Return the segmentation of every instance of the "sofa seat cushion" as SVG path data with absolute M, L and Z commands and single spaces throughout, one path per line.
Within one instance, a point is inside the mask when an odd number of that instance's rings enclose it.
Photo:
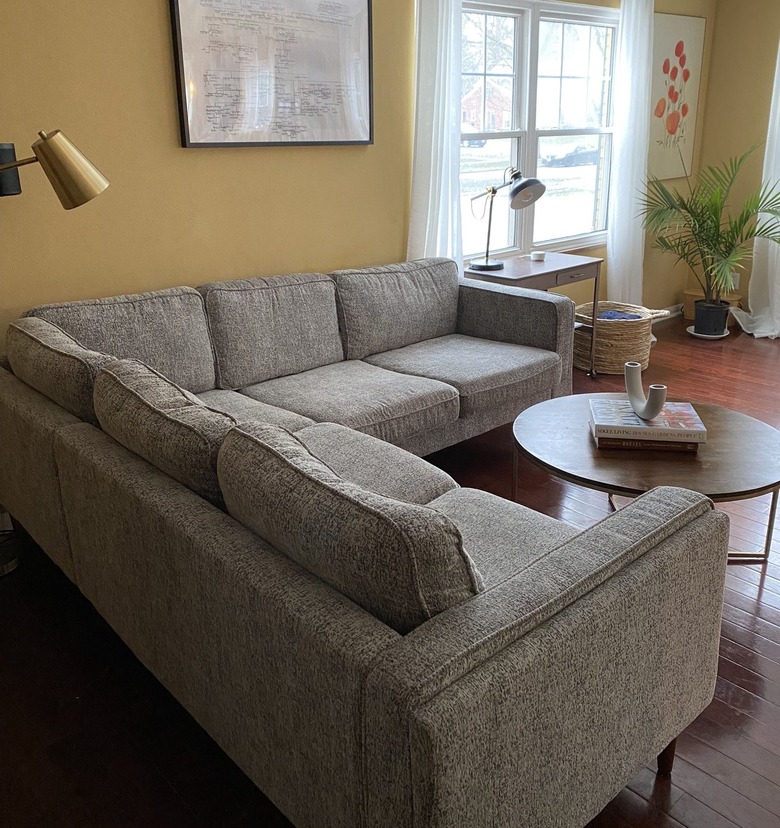
M 323 274 L 294 274 L 285 276 L 264 277 L 206 284 L 197 288 L 204 295 L 209 326 L 214 345 L 218 387 L 233 390 L 273 378 L 296 373 L 343 360 L 344 356 L 338 325 L 335 283 Z
M 187 390 L 196 393 L 215 387 L 214 360 L 202 296 L 193 288 L 178 287 L 159 291 L 40 306 L 28 311 L 26 315 L 42 318 L 54 323 L 75 337 L 84 347 L 122 358 L 130 358 L 142 361 Z
M 279 378 L 241 389 L 242 393 L 267 404 L 288 409 L 318 422 L 336 422 L 394 443 L 405 437 L 453 422 L 458 419 L 459 403 L 457 390 L 451 386 L 437 381 L 388 371 L 361 361 L 354 360 L 325 366 L 295 375 Z
M 390 443 L 341 425 L 332 423 L 320 423 L 298 430 L 295 435 L 315 457 L 321 460 L 343 479 L 384 496 L 412 503 L 425 504 L 448 491 L 457 488 L 458 484 L 446 473 L 420 458 Z
M 238 422 L 253 421 L 265 422 L 280 426 L 292 432 L 313 424 L 313 420 L 285 409 L 263 403 L 237 391 L 214 389 L 197 395 L 202 402 L 211 408 L 229 415 Z
M 388 498 L 342 479 L 324 463 L 312 455 L 295 436 L 275 426 L 254 423 L 232 430 L 223 443 L 218 460 L 218 474 L 228 512 L 283 553 L 403 635 L 439 613 L 466 600 L 482 589 L 479 574 L 464 550 L 460 534 L 451 520 L 432 508 Z
M 431 258 L 389 265 L 337 271 L 330 275 L 336 283 L 339 317 L 346 359 L 361 359 L 368 355 L 455 332 L 457 323 L 458 301 L 458 269 L 456 263 L 448 259 Z
M 74 338 L 54 324 L 40 318 L 26 317 L 10 324 L 6 336 L 7 355 L 10 368 L 18 378 L 72 414 L 93 425 L 97 425 L 93 404 L 93 387 L 95 378 L 100 369 L 116 360 L 113 356 L 85 348 Z
M 222 507 L 223 503 L 217 479 L 216 464 L 218 449 L 225 436 L 237 423 L 232 417 L 209 408 L 196 397 L 144 364 L 134 360 L 120 360 L 103 369 L 96 377 L 94 391 L 94 407 L 101 428 L 118 442 L 215 505 Z
M 561 380 L 561 360 L 557 353 L 531 347 L 454 334 L 421 342 L 391 351 L 366 357 L 366 362 L 391 371 L 437 380 L 457 388 L 460 396 L 460 416 L 465 417 L 487 410 L 501 407 L 512 401 L 517 401 L 517 411 L 522 411 L 524 399 L 533 399 L 535 403 L 544 391 L 554 388 Z
M 449 517 L 461 533 L 464 544 L 480 573 L 486 589 L 493 587 L 531 565 L 579 533 L 575 528 L 506 499 L 476 489 L 460 488 L 451 491 L 430 502 L 429 506 Z

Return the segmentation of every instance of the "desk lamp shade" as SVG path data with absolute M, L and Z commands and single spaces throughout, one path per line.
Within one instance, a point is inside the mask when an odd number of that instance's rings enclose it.
M 515 210 L 524 208 L 529 206 L 539 199 L 546 192 L 546 187 L 542 182 L 535 178 L 516 178 L 511 188 L 509 196 L 510 200 L 510 207 Z
M 61 131 L 57 130 L 50 133 L 40 132 L 39 137 L 32 145 L 32 150 L 65 209 L 70 209 L 80 206 L 101 193 L 109 186 L 109 182 L 100 172 L 70 141 Z
M 0 196 L 18 195 L 22 192 L 21 187 L 18 169 L 14 168 L 0 172 Z M 15 148 L 13 143 L 0 143 L 0 165 L 16 161 Z

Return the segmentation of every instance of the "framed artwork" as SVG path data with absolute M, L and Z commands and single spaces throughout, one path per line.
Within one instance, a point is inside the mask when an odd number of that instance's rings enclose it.
M 649 172 L 660 179 L 681 177 L 692 168 L 699 91 L 701 75 L 706 18 L 655 13 L 653 51 L 650 144 L 648 164 Z
M 371 0 L 286 0 L 282 3 L 277 0 L 170 0 L 178 87 L 182 146 L 196 147 L 334 144 L 369 144 L 373 142 Z

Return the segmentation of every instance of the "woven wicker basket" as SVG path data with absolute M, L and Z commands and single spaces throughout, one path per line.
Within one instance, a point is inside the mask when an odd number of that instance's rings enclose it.
M 595 362 L 596 372 L 606 374 L 623 374 L 625 361 L 636 361 L 640 363 L 643 370 L 648 366 L 651 343 L 651 327 L 653 319 L 668 316 L 669 310 L 652 310 L 639 306 L 601 300 L 598 304 L 598 313 L 609 310 L 638 314 L 641 318 L 634 320 L 617 320 L 597 319 Z M 579 369 L 590 370 L 591 333 L 589 329 L 577 328 L 574 335 L 574 366 Z M 575 321 L 590 326 L 592 321 L 593 302 L 576 306 Z

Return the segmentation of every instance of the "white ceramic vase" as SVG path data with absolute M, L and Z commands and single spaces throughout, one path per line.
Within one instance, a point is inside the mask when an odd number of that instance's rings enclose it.
M 665 402 L 667 394 L 667 386 L 659 384 L 649 385 L 649 393 L 646 398 L 643 388 L 640 363 L 629 361 L 624 364 L 625 385 L 629 400 L 633 410 L 641 419 L 648 420 L 652 419 L 659 414 Z

